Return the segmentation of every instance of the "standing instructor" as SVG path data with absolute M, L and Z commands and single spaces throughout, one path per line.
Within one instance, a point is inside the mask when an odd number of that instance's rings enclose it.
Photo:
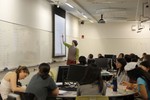
M 72 40 L 72 45 L 65 42 L 63 38 L 63 35 L 62 37 L 63 43 L 67 48 L 68 46 L 69 51 L 68 49 L 68 52 L 67 65 L 76 64 L 78 62 L 79 54 L 79 50 L 76 46 L 78 45 L 78 42 L 76 40 Z

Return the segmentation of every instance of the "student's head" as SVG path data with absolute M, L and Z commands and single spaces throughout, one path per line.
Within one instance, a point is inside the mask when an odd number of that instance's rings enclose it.
M 19 80 L 23 79 L 27 76 L 29 75 L 29 71 L 27 67 L 25 66 L 20 66 L 16 69 L 16 73 Z
M 148 53 L 144 53 L 143 52 L 142 57 L 145 57 L 147 54 Z
M 123 68 L 123 70 L 126 64 L 127 64 L 125 59 L 123 58 L 117 58 L 116 61 L 116 65 L 117 69 L 119 69 Z
M 99 53 L 98 56 L 98 58 L 104 58 L 102 54 Z
M 139 67 L 143 69 L 144 71 L 148 72 L 150 69 L 150 61 L 146 60 L 142 62 L 141 62 Z
M 85 65 L 86 63 L 86 57 L 84 56 L 80 56 L 79 59 L 79 61 L 81 65 Z
M 139 58 L 136 54 L 132 53 L 128 56 L 130 56 L 130 61 L 128 62 L 137 62 Z
M 119 75 L 125 70 L 126 60 L 123 58 L 117 58 L 116 61 L 116 66 L 118 75 Z
M 120 53 L 118 56 L 118 58 L 124 58 L 124 53 Z
M 39 73 L 43 80 L 44 79 L 45 79 L 49 77 L 50 65 L 46 63 L 41 63 L 39 66 Z
M 125 57 L 124 57 L 127 62 L 127 63 L 131 62 L 131 56 L 128 54 L 126 54 Z
M 93 54 L 89 54 L 88 57 L 89 59 L 93 59 Z
M 75 40 L 72 40 L 72 45 L 77 46 L 78 44 L 79 43 Z

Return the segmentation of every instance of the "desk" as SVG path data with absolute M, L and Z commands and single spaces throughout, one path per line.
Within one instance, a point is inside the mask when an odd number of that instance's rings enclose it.
M 121 96 L 133 95 L 135 93 L 133 91 L 124 89 L 126 88 L 126 87 L 119 85 L 118 88 L 117 92 L 113 92 L 113 89 L 111 88 L 107 88 L 106 91 L 106 96 L 112 97 Z
M 77 95 L 77 91 L 66 91 L 65 93 L 61 94 L 60 94 L 56 97 L 63 98 L 75 98 Z M 61 89 L 60 91 L 62 91 Z
M 113 74 L 105 70 L 104 69 L 101 73 L 102 79 L 108 81 L 112 78 Z
M 106 96 L 110 97 L 109 98 L 109 100 L 134 100 L 134 95 L 135 93 L 133 91 L 129 90 L 124 90 L 126 89 L 121 86 L 119 86 L 117 92 L 113 92 L 113 91 L 111 88 L 107 88 L 106 91 Z
M 112 92 L 114 91 L 110 88 L 107 88 L 106 91 L 106 96 L 108 96 L 110 100 L 119 100 L 117 99 L 122 100 L 128 100 L 126 99 L 130 100 L 133 100 L 134 98 L 134 92 L 133 92 L 129 90 L 124 91 L 122 87 L 123 86 L 119 86 L 118 88 L 118 92 Z M 57 96 L 59 98 L 72 98 L 72 99 L 76 98 L 77 94 L 77 91 L 65 91 L 64 93 Z

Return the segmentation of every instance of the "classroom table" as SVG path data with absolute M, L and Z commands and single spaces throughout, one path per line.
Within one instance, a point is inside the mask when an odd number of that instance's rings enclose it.
M 107 88 L 106 91 L 106 96 L 110 97 L 109 98 L 109 100 L 128 100 L 126 99 L 133 100 L 134 98 L 134 94 L 136 93 L 130 90 L 125 89 L 125 87 L 120 85 L 119 84 L 117 92 L 113 92 L 112 88 Z M 70 91 L 60 90 L 60 94 L 56 97 L 59 98 L 70 98 L 71 100 L 75 100 L 75 99 L 77 95 L 77 91 Z

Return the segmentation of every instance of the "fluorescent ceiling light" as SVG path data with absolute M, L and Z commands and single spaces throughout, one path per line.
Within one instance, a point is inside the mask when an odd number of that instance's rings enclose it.
M 95 23 L 91 20 L 88 20 L 92 23 Z
M 83 15 L 84 18 L 87 18 L 87 16 Z
M 73 6 L 68 3 L 64 3 L 71 8 L 75 8 Z

